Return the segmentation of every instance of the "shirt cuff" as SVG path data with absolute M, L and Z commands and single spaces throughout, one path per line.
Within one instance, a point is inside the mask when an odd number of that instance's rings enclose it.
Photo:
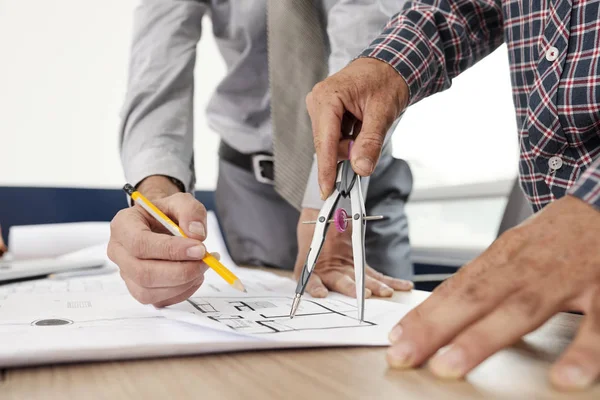
M 148 177 L 154 175 L 161 175 L 171 177 L 176 179 L 183 183 L 186 192 L 194 192 L 195 177 L 191 166 L 185 163 L 178 157 L 174 157 L 171 153 L 167 152 L 162 148 L 148 148 L 137 153 L 124 162 L 124 168 L 125 176 L 128 182 L 135 187 L 143 180 Z
M 577 181 L 574 186 L 569 189 L 568 194 L 575 196 L 593 206 L 600 212 L 600 157 L 597 158 L 584 172 Z
M 432 94 L 431 83 L 435 80 L 436 70 L 435 56 L 429 39 L 424 32 L 405 16 L 400 14 L 393 18 L 378 37 L 360 54 L 357 58 L 373 58 L 384 62 L 393 67 L 405 81 L 409 89 L 409 106 Z

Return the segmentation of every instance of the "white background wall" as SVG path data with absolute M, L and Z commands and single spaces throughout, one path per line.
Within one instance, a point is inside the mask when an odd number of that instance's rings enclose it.
M 132 31 L 132 13 L 139 0 L 62 0 L 54 2 L 35 0 L 24 2 L 13 0 L 0 0 L 0 185 L 24 185 L 121 188 L 124 182 L 118 148 L 119 112 L 123 101 L 127 78 L 128 56 Z M 213 188 L 216 178 L 216 152 L 218 137 L 208 129 L 203 112 L 211 93 L 225 71 L 225 66 L 218 53 L 211 35 L 210 19 L 205 19 L 205 36 L 199 45 L 199 53 L 213 55 L 210 63 L 197 64 L 196 73 L 201 76 L 196 85 L 196 147 L 215 148 L 215 157 L 206 159 L 198 165 L 198 188 Z
M 51 2 L 39 0 L 0 0 L 0 185 L 20 185 L 119 188 L 124 182 L 118 150 L 119 111 L 124 97 L 132 23 L 132 11 L 139 0 L 63 0 Z M 517 171 L 517 139 L 510 90 L 506 51 L 504 46 L 455 81 L 452 89 L 421 102 L 407 112 L 394 137 L 395 155 L 408 160 L 413 170 L 416 188 L 514 178 Z M 502 204 L 496 205 L 493 212 L 481 211 L 484 218 L 475 218 L 472 223 L 464 222 L 473 215 L 474 206 L 450 206 L 431 204 L 426 206 L 409 206 L 412 241 L 419 244 L 485 245 L 493 239 Z M 196 148 L 209 149 L 197 158 L 197 188 L 210 190 L 215 186 L 218 136 L 207 127 L 204 112 L 209 96 L 226 70 L 211 35 L 210 20 L 205 18 L 204 33 L 197 52 L 208 62 L 196 63 Z
M 101 2 L 87 0 L 33 1 L 0 0 L 0 185 L 27 185 L 93 187 L 121 187 L 123 179 L 118 151 L 118 116 L 125 90 L 133 10 L 138 0 L 106 0 Z M 394 138 L 396 155 L 409 160 L 415 173 L 417 188 L 421 187 L 509 178 L 515 175 L 517 145 L 505 49 L 504 47 L 456 80 L 451 90 L 426 100 L 409 110 Z M 211 62 L 197 64 L 196 109 L 196 146 L 201 141 L 204 148 L 216 148 L 218 138 L 206 125 L 204 111 L 208 98 L 225 69 L 210 32 L 210 20 L 205 18 L 205 34 L 199 45 L 199 54 L 211 54 L 202 58 Z M 216 152 L 203 152 L 215 155 L 198 161 L 198 188 L 214 188 L 216 174 Z

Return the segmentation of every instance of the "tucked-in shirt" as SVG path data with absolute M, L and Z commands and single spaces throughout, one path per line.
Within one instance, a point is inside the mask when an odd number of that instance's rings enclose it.
M 134 185 L 150 175 L 166 175 L 180 180 L 188 191 L 193 190 L 195 180 L 193 149 L 194 134 L 193 115 L 194 68 L 196 62 L 207 63 L 214 62 L 205 54 L 196 54 L 196 47 L 201 35 L 201 20 L 209 12 L 212 22 L 212 33 L 227 67 L 225 76 L 216 89 L 206 110 L 208 124 L 230 146 L 243 153 L 272 152 L 272 135 L 268 73 L 266 0 L 142 0 L 135 12 L 127 94 L 121 114 L 122 160 L 126 179 Z M 356 56 L 381 30 L 391 16 L 390 5 L 398 0 L 322 0 L 326 12 L 331 54 L 329 60 L 330 73 L 336 72 Z M 312 174 L 307 187 L 304 204 L 317 207 L 321 204 L 316 174 Z
M 405 79 L 410 91 L 410 104 L 450 87 L 453 78 L 490 53 L 503 42 L 507 44 L 520 145 L 520 183 L 535 211 L 568 193 L 578 197 L 600 209 L 600 32 L 598 28 L 599 1 L 569 0 L 542 1 L 522 0 L 499 1 L 487 0 L 415 0 L 405 6 L 403 10 L 391 19 L 381 34 L 360 56 L 376 58 L 388 63 Z M 482 126 L 481 151 L 493 151 L 494 138 L 486 136 Z

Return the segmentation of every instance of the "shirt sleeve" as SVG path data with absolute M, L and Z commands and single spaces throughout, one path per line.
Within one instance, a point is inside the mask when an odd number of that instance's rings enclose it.
M 600 157 L 598 157 L 584 172 L 573 186 L 569 189 L 568 194 L 575 196 L 588 203 L 600 211 Z
M 416 0 L 406 3 L 402 10 L 391 19 L 377 38 L 361 53 L 360 57 L 376 58 L 391 65 L 403 78 L 409 87 L 410 95 L 409 104 L 413 104 L 430 95 L 450 88 L 452 79 L 497 48 L 503 41 L 502 5 L 500 0 Z
M 192 191 L 195 181 L 193 155 L 193 102 L 194 72 L 196 46 L 201 36 L 201 20 L 207 9 L 206 3 L 190 0 L 142 0 L 135 12 L 127 91 L 121 114 L 121 155 L 125 176 L 129 183 L 136 185 L 149 175 L 163 175 L 175 178 L 183 183 L 187 191 Z

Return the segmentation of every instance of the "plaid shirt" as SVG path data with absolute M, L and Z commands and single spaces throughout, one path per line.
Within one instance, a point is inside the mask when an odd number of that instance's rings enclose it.
M 380 36 L 362 53 L 361 57 L 373 57 L 388 63 L 406 80 L 410 90 L 410 104 L 450 87 L 451 79 L 490 53 L 504 41 L 508 47 L 514 101 L 520 141 L 520 181 L 525 194 L 536 211 L 550 202 L 567 194 L 575 195 L 600 210 L 600 0 L 496 0 L 415 0 L 405 6 L 404 10 L 392 18 Z

